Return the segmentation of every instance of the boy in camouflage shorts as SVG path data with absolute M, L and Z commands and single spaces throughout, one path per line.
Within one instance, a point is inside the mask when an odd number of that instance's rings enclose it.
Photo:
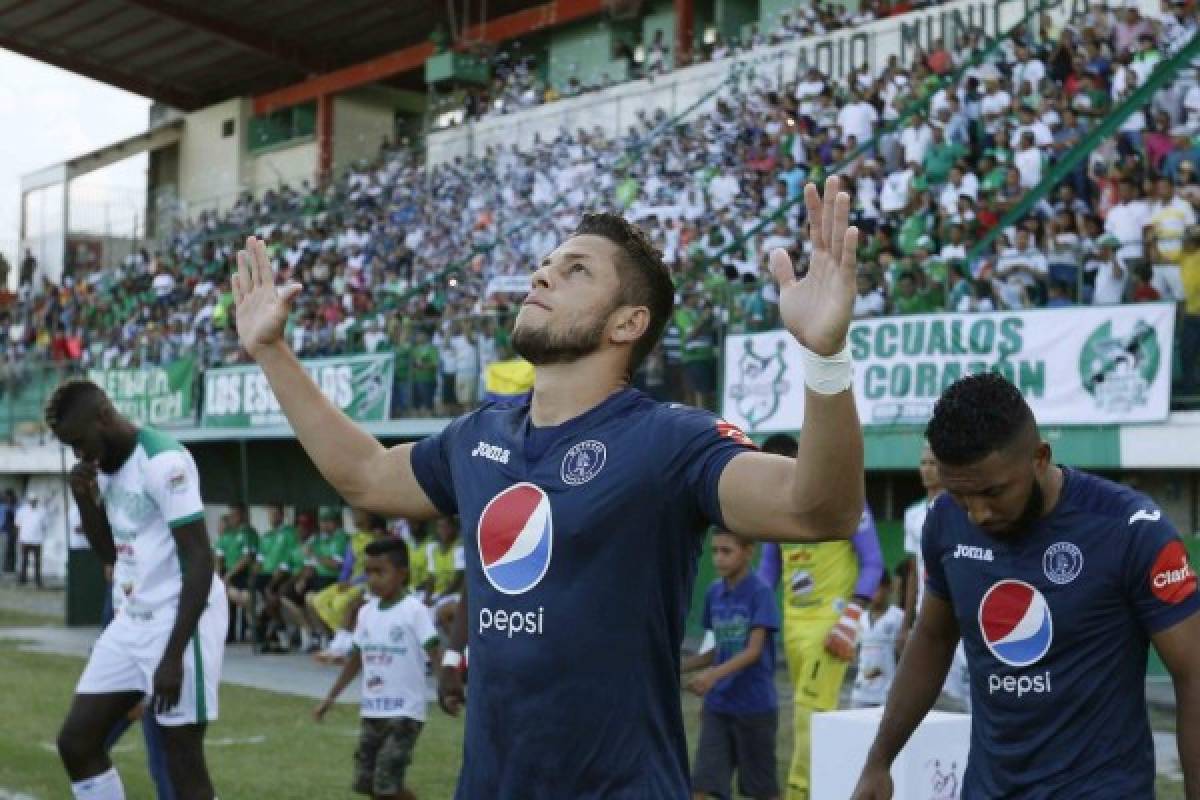
M 427 608 L 405 589 L 408 576 L 408 550 L 402 539 L 384 538 L 366 546 L 366 580 L 371 598 L 359 613 L 354 635 L 354 649 L 329 693 L 313 714 L 319 723 L 345 687 L 362 671 L 361 730 L 355 757 L 354 790 L 378 800 L 410 800 L 416 796 L 404 785 L 406 772 L 427 713 L 426 654 L 435 657 L 439 642 Z

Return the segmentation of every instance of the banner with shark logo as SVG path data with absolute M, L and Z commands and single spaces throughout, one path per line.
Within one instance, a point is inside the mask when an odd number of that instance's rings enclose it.
M 394 365 L 392 354 L 373 354 L 308 360 L 302 362 L 305 369 L 332 403 L 356 421 L 381 421 L 389 419 Z M 202 427 L 238 428 L 285 425 L 286 420 L 261 368 L 255 365 L 212 369 L 205 373 L 204 399 Z
M 968 314 L 916 315 L 855 320 L 848 336 L 855 367 L 854 392 L 862 425 L 924 425 L 942 389 L 964 375 L 990 370 L 1004 374 L 1022 391 L 1041 425 L 1099 425 L 1162 421 L 1168 416 L 1175 306 L 1169 303 Z M 752 434 L 799 430 L 804 411 L 803 365 L 799 345 L 783 330 L 757 334 L 731 335 L 726 338 L 722 413 L 725 419 Z

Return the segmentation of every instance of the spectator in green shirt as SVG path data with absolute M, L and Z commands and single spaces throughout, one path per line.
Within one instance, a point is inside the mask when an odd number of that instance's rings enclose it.
M 412 354 L 414 349 L 410 341 L 408 327 L 403 324 L 395 324 L 390 343 L 381 345 L 381 350 L 391 351 L 393 358 L 393 386 L 391 416 L 393 419 L 402 418 L 413 405 L 411 371 Z
M 898 276 L 894 297 L 892 298 L 893 314 L 915 314 L 926 313 L 934 310 L 929 304 L 929 299 L 925 294 L 918 292 L 916 277 L 912 271 L 905 271 Z
M 937 186 L 945 183 L 954 164 L 965 152 L 965 148 L 961 145 L 945 141 L 943 130 L 938 127 L 933 127 L 933 140 L 927 149 L 924 157 L 923 164 L 925 175 L 930 185 Z
M 313 635 L 322 628 L 308 606 L 308 597 L 335 583 L 340 572 L 347 543 L 347 534 L 340 528 L 341 510 L 330 507 L 321 510 L 318 532 L 304 541 L 302 548 L 304 566 L 290 585 L 282 600 L 283 614 L 288 623 L 299 630 L 302 652 L 316 652 L 322 644 Z
M 280 601 L 283 589 L 295 570 L 303 567 L 296 527 L 285 523 L 285 509 L 281 504 L 268 506 L 268 530 L 260 535 L 257 560 L 252 569 L 254 592 L 262 595 L 262 603 L 258 603 L 256 594 L 252 594 L 246 599 L 256 610 L 256 640 L 261 646 L 263 652 L 286 652 L 286 636 L 282 642 L 277 643 L 274 638 L 284 627 Z
M 217 571 L 226 584 L 228 598 L 235 612 L 245 609 L 249 594 L 251 568 L 255 564 L 258 548 L 257 532 L 248 523 L 246 505 L 235 502 L 222 520 L 223 528 L 215 546 Z M 230 624 L 229 631 L 230 642 L 237 636 L 238 625 Z
M 681 333 L 682 351 L 681 359 L 689 394 L 688 403 L 700 408 L 708 408 L 716 388 L 716 334 L 713 313 L 700 294 L 694 293 L 685 297 L 685 306 L 676 312 L 675 319 Z
M 247 522 L 246 509 L 245 504 L 237 503 L 230 507 L 229 511 L 222 519 L 222 529 L 215 546 L 218 573 L 230 589 L 246 589 L 251 566 L 255 561 L 257 550 L 257 533 Z
M 433 410 L 435 389 L 438 375 L 439 358 L 437 349 L 431 343 L 429 333 L 423 330 L 418 330 L 415 337 L 415 342 L 410 355 L 410 370 L 413 399 L 412 406 L 416 416 L 423 417 L 430 416 Z

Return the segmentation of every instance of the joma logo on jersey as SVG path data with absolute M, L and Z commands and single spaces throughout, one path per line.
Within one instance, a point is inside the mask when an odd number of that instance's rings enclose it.
M 964 558 L 989 562 L 994 560 L 993 552 L 990 548 L 986 548 L 978 546 L 971 546 L 959 544 L 956 548 L 953 558 Z
M 510 457 L 510 451 L 506 449 L 480 441 L 475 449 L 471 453 L 472 457 L 481 457 L 502 464 L 507 464 Z

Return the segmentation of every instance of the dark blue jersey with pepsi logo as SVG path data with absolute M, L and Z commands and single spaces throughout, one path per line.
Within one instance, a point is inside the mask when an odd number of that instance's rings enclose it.
M 668 799 L 689 797 L 686 746 L 679 699 L 679 650 L 704 531 L 710 523 L 721 524 L 717 485 L 728 460 L 751 447 L 741 432 L 707 412 L 659 403 L 634 390 L 622 390 L 583 415 L 553 428 L 532 428 L 528 404 L 515 408 L 485 407 L 454 421 L 441 434 L 419 442 L 411 455 L 415 476 L 441 512 L 460 515 L 466 553 L 470 662 L 463 765 L 456 796 L 459 800 Z
M 925 523 L 922 548 L 928 572 L 927 589 L 951 603 L 963 637 L 971 681 L 972 713 L 971 749 L 961 798 L 1089 798 L 1129 800 L 1154 797 L 1154 752 L 1146 708 L 1144 683 L 1150 637 L 1200 610 L 1200 597 L 1184 544 L 1161 510 L 1148 498 L 1130 488 L 1065 467 L 1061 496 L 1051 513 L 1011 540 L 990 536 L 970 522 L 965 511 L 945 494 L 936 500 Z

